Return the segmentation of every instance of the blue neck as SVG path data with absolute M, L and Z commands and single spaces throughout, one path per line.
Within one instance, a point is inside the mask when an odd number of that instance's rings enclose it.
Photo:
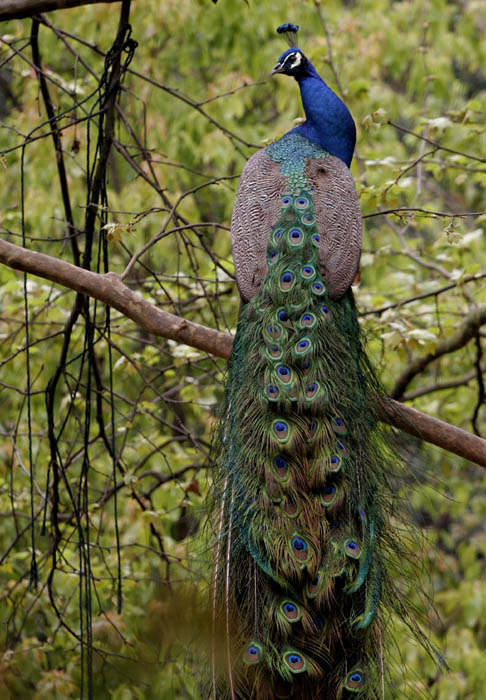
M 295 77 L 300 87 L 302 101 L 307 120 L 292 130 L 303 135 L 346 163 L 349 167 L 352 160 L 356 138 L 356 132 L 355 125 L 350 113 L 345 105 L 333 91 L 326 85 L 310 62 L 308 62 L 305 75 Z

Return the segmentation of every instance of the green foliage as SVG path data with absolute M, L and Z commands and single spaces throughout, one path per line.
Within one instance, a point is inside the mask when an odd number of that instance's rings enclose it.
M 389 392 L 412 358 L 426 355 L 455 333 L 475 304 L 484 305 L 486 145 L 484 86 L 484 2 L 453 3 L 443 0 L 278 3 L 235 0 L 148 0 L 133 4 L 130 20 L 138 47 L 124 83 L 115 133 L 117 143 L 108 164 L 108 211 L 98 220 L 95 244 L 107 235 L 110 270 L 121 273 L 132 255 L 161 230 L 167 234 L 145 253 L 128 277 L 128 284 L 149 300 L 178 315 L 221 330 L 234 330 L 239 301 L 233 278 L 228 228 L 239 173 L 252 151 L 284 133 L 303 114 L 297 86 L 284 77 L 268 77 L 284 47 L 274 28 L 288 19 L 300 25 L 300 45 L 332 88 L 342 92 L 358 126 L 358 146 L 353 168 L 365 221 L 362 280 L 356 294 L 373 359 Z M 195 680 L 200 667 L 190 639 L 205 645 L 207 551 L 194 523 L 202 523 L 213 409 L 221 400 L 223 363 L 135 328 L 133 323 L 112 310 L 111 331 L 123 610 L 117 614 L 117 565 L 112 461 L 100 431 L 103 425 L 109 443 L 112 437 L 109 373 L 109 341 L 104 329 L 104 310 L 97 305 L 95 347 L 100 386 L 92 375 L 92 417 L 88 434 L 90 469 L 82 527 L 91 533 L 93 688 L 95 698 L 199 698 Z M 31 559 L 29 453 L 26 396 L 26 343 L 22 276 L 4 266 L 0 267 L 2 363 L 0 474 L 1 619 L 0 690 L 1 698 L 78 698 L 87 679 L 81 677 L 80 630 L 79 529 L 66 485 L 81 499 L 87 377 L 83 319 L 75 324 L 54 401 L 54 422 L 64 474 L 59 493 L 59 543 L 52 577 L 56 539 L 45 392 L 58 365 L 75 294 L 32 276 L 28 279 L 34 487 L 35 543 L 40 579 L 37 590 L 28 586 Z M 428 576 L 423 579 L 439 613 L 429 612 L 426 627 L 453 670 L 439 677 L 433 664 L 415 647 L 400 648 L 416 688 L 427 690 L 437 700 L 481 700 L 485 685 L 485 495 L 480 469 L 447 453 L 403 440 L 415 490 L 403 487 L 414 516 L 425 531 L 424 548 L 416 553 Z M 98 110 L 95 92 L 103 67 L 103 53 L 112 46 L 120 11 L 116 4 L 88 6 L 45 15 L 55 26 L 84 41 L 40 27 L 40 48 L 52 98 L 59 115 L 69 188 L 76 229 L 85 227 L 87 158 L 94 159 L 98 120 L 75 122 Z M 1 236 L 21 244 L 21 148 L 23 136 L 49 133 L 29 46 L 30 20 L 3 24 L 0 51 L 0 141 L 2 184 L 0 219 Z M 49 135 L 26 146 L 23 165 L 26 245 L 72 262 L 52 142 Z M 405 398 L 418 408 L 469 430 L 479 396 L 474 364 L 485 368 L 473 341 L 424 368 L 405 389 Z M 45 483 L 49 483 L 45 534 L 43 528 Z M 403 579 L 403 588 L 415 597 L 416 582 Z M 485 436 L 484 406 L 475 423 Z M 199 593 L 184 585 L 200 576 Z M 368 216 L 389 209 L 398 210 L 387 216 Z M 173 206 L 181 218 L 169 218 Z

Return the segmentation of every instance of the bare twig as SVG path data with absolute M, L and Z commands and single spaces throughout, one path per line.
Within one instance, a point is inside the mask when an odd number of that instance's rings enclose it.
M 398 207 L 391 209 L 383 210 L 363 215 L 363 219 L 376 217 L 379 216 L 391 214 L 410 213 L 420 213 L 426 216 L 437 217 L 455 218 L 468 217 L 474 217 L 483 215 L 486 211 L 452 213 L 429 210 L 421 208 Z
M 404 232 L 409 228 L 406 225 L 402 230 L 391 221 L 388 219 L 388 224 L 395 233 L 399 240 L 405 255 L 406 255 L 415 262 L 426 269 L 435 271 L 439 274 L 447 279 L 451 279 L 451 274 L 443 267 L 437 263 L 425 260 L 423 257 L 411 250 L 405 238 Z
M 193 223 L 181 226 L 175 227 L 166 231 L 162 231 L 157 234 L 132 256 L 123 273 L 121 274 L 120 279 L 123 280 L 127 277 L 138 259 L 149 249 L 156 243 L 167 236 L 182 230 L 193 229 L 195 225 Z M 196 225 L 199 227 L 216 227 L 228 230 L 230 229 L 228 227 L 214 222 L 200 222 Z
M 388 120 L 387 123 L 395 128 L 400 131 L 411 135 L 426 142 L 427 143 L 439 149 L 453 154 L 462 156 L 466 158 L 484 163 L 486 163 L 486 159 L 456 150 L 445 146 L 420 134 L 418 134 L 400 125 Z
M 475 369 L 470 372 L 445 382 L 436 383 L 421 387 L 413 391 L 407 392 L 403 395 L 403 401 L 410 401 L 428 394 L 459 387 L 464 386 L 468 384 L 477 377 L 477 369 Z M 486 372 L 486 366 L 482 366 L 481 371 L 482 373 Z
M 76 235 L 66 172 L 65 168 L 62 144 L 60 132 L 57 126 L 57 122 L 53 103 L 51 99 L 46 79 L 41 66 L 41 58 L 38 38 L 40 22 L 38 18 L 34 18 L 32 25 L 31 42 L 33 59 L 39 84 L 52 131 L 52 136 L 56 153 L 56 160 L 63 203 L 67 225 L 67 236 L 70 240 L 74 263 L 79 266 L 80 256 Z
M 202 115 L 215 127 L 227 136 L 232 142 L 237 141 L 245 146 L 253 148 L 260 148 L 259 145 L 247 141 L 238 136 L 225 127 L 203 110 L 199 103 L 181 92 L 178 89 L 174 88 L 155 80 L 149 76 L 140 73 L 132 69 L 128 69 L 128 72 L 137 77 L 163 90 L 169 94 L 184 102 L 198 111 Z
M 449 284 L 430 292 L 425 292 L 415 296 L 380 307 L 377 309 L 371 309 L 360 312 L 359 316 L 365 316 L 375 314 L 380 314 L 390 309 L 402 307 L 402 306 L 430 297 L 434 296 L 436 297 L 444 292 L 467 283 L 486 278 L 486 273 L 476 273 L 478 274 L 466 276 L 455 282 Z
M 467 344 L 477 333 L 480 326 L 486 323 L 486 306 L 481 306 L 472 310 L 467 316 L 457 332 L 451 337 L 444 340 L 438 344 L 434 351 L 422 356 L 416 358 L 411 362 L 398 379 L 393 389 L 390 393 L 391 397 L 399 400 L 402 399 L 405 389 L 415 376 L 421 372 L 431 363 L 446 354 L 452 353 Z

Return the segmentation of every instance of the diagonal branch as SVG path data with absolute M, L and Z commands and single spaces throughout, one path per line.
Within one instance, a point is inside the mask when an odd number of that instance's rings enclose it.
M 60 9 L 67 9 L 83 5 L 118 2 L 121 0 L 1 0 L 0 5 L 0 21 L 30 17 L 38 13 L 52 11 Z
M 418 438 L 432 443 L 457 455 L 464 457 L 486 468 L 486 440 L 477 437 L 465 431 L 410 407 L 386 397 L 382 401 L 380 407 L 381 419 L 394 427 Z M 467 456 L 463 450 L 463 446 L 467 446 Z
M 232 338 L 228 334 L 210 329 L 157 308 L 141 296 L 124 285 L 117 274 L 111 272 L 104 274 L 94 273 L 51 256 L 28 250 L 0 239 L 0 261 L 12 268 L 31 273 L 101 301 L 118 310 L 148 332 L 158 336 L 166 337 L 220 357 L 227 357 L 231 354 Z
M 402 399 L 406 388 L 413 378 L 425 369 L 430 363 L 446 354 L 452 353 L 467 344 L 472 338 L 476 336 L 479 328 L 486 323 L 486 306 L 482 306 L 472 310 L 467 316 L 457 332 L 451 337 L 439 343 L 434 350 L 426 355 L 415 358 L 408 366 L 397 380 L 393 389 L 390 393 L 391 397 L 398 400 Z
M 445 382 L 439 382 L 425 386 L 420 387 L 415 390 L 405 393 L 402 398 L 403 401 L 409 401 L 434 392 L 447 390 L 467 385 L 474 379 L 478 377 L 478 369 L 476 366 L 475 369 L 465 374 Z M 480 366 L 480 371 L 482 375 L 486 374 L 486 365 Z
M 11 268 L 31 273 L 97 299 L 115 308 L 150 333 L 180 342 L 225 359 L 230 358 L 233 340 L 229 334 L 208 328 L 157 308 L 141 296 L 124 285 L 118 275 L 111 272 L 104 274 L 94 273 L 53 257 L 25 249 L 0 239 L 0 261 Z M 382 399 L 382 420 L 406 432 L 486 467 L 486 441 L 461 429 L 422 413 L 391 399 Z M 482 310 L 486 316 L 486 306 Z M 480 308 L 470 314 L 478 313 Z
M 486 159 L 467 153 L 460 151 L 444 146 L 438 142 L 435 141 L 413 131 L 406 128 L 405 127 L 390 120 L 388 120 L 387 123 L 396 129 L 402 132 L 413 136 L 441 150 L 470 159 L 484 163 L 486 163 Z

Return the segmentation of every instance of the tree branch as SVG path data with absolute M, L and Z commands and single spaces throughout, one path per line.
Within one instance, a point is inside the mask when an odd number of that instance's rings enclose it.
M 0 239 L 0 261 L 12 268 L 31 273 L 101 301 L 118 310 L 148 332 L 158 336 L 166 337 L 218 356 L 227 358 L 231 355 L 232 339 L 229 334 L 209 329 L 196 323 L 185 320 L 168 312 L 158 309 L 140 295 L 124 285 L 117 274 L 111 272 L 104 274 L 94 273 L 51 256 L 28 250 Z
M 453 352 L 467 344 L 477 333 L 480 326 L 486 323 L 486 306 L 482 306 L 472 310 L 465 318 L 464 322 L 456 333 L 451 337 L 439 343 L 436 347 L 434 351 L 423 356 L 417 357 L 411 362 L 398 379 L 393 389 L 390 393 L 391 397 L 399 400 L 403 398 L 404 391 L 413 378 L 432 362 L 442 356 Z
M 463 457 L 486 468 L 486 440 L 477 437 L 463 430 L 389 398 L 385 396 L 380 405 L 381 419 L 394 427 L 440 447 L 455 454 Z
M 396 129 L 402 132 L 413 136 L 441 150 L 470 159 L 484 163 L 486 163 L 486 159 L 467 153 L 460 151 L 444 146 L 438 142 L 435 141 L 415 132 L 408 129 L 403 126 L 392 121 L 388 119 L 387 123 Z
M 180 342 L 225 359 L 230 358 L 233 339 L 229 334 L 213 330 L 198 324 L 180 318 L 168 312 L 158 309 L 140 295 L 126 287 L 115 273 L 100 274 L 91 272 L 50 256 L 25 249 L 0 239 L 0 261 L 12 268 L 31 273 L 97 299 L 115 308 L 150 333 Z M 387 398 L 382 401 L 382 420 L 406 432 L 486 467 L 486 441 L 474 435 Z M 486 320 L 486 307 L 473 311 L 470 317 L 482 311 Z
M 31 44 L 34 64 L 41 92 L 51 128 L 51 132 L 56 153 L 56 160 L 61 192 L 67 225 L 67 235 L 70 240 L 74 263 L 79 266 L 80 256 L 74 223 L 70 197 L 68 181 L 65 168 L 61 134 L 58 128 L 56 117 L 56 110 L 51 98 L 46 78 L 43 71 L 38 39 L 39 31 L 39 19 L 35 17 L 32 23 L 31 40 Z
M 0 4 L 0 21 L 26 18 L 42 12 L 47 12 L 62 9 L 68 9 L 79 6 L 93 4 L 120 2 L 120 0 L 3 0 Z
M 360 312 L 358 316 L 365 316 L 373 314 L 380 314 L 390 309 L 401 307 L 414 302 L 433 296 L 437 297 L 444 292 L 467 283 L 485 278 L 486 277 L 486 273 L 477 273 L 473 275 L 467 275 L 456 281 L 432 291 L 423 293 L 406 299 L 385 305 L 376 309 L 371 309 Z
M 461 386 L 465 386 L 478 376 L 478 371 L 477 368 L 468 373 L 446 382 L 440 382 L 420 387 L 418 389 L 405 393 L 402 398 L 403 401 L 409 401 L 428 394 L 459 387 Z M 483 375 L 486 371 L 486 365 L 481 368 Z

